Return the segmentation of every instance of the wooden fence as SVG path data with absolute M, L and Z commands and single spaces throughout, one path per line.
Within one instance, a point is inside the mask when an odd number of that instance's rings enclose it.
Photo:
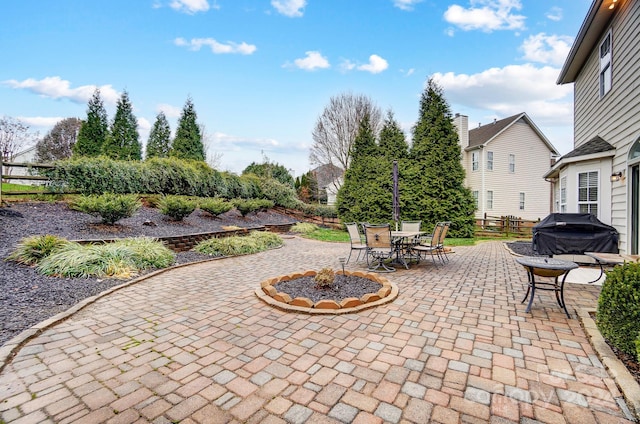
M 2 200 L 2 196 L 21 195 L 54 194 L 61 194 L 63 193 L 53 191 L 47 187 L 50 180 L 48 177 L 37 175 L 31 175 L 33 170 L 42 169 L 50 169 L 55 167 L 53 165 L 26 163 L 20 163 L 6 162 L 2 161 L 0 164 L 0 168 L 2 172 L 1 177 L 3 182 L 18 180 L 16 181 L 37 181 L 43 183 L 46 189 L 32 190 L 24 190 L 3 192 L 0 184 L 0 203 Z M 8 172 L 7 168 L 23 168 L 27 170 L 27 172 L 16 175 Z
M 539 220 L 525 220 L 519 217 L 513 216 L 490 216 L 485 213 L 483 218 L 476 220 L 475 236 L 490 237 L 494 236 L 497 237 L 517 237 L 528 238 L 532 237 L 532 232 L 533 226 L 540 222 Z

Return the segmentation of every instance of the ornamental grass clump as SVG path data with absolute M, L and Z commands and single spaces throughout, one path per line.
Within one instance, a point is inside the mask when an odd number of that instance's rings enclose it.
M 277 234 L 265 232 L 254 231 L 247 236 L 235 236 L 219 238 L 211 238 L 200 243 L 193 249 L 198 252 L 214 256 L 234 256 L 246 254 L 257 253 L 268 249 L 277 247 L 283 244 L 282 240 Z
M 35 235 L 23 239 L 18 243 L 17 247 L 6 259 L 27 265 L 32 265 L 37 264 L 40 260 L 49 255 L 53 252 L 67 245 L 69 241 L 61 237 L 53 235 Z
M 606 273 L 606 277 L 599 297 L 596 318 L 596 324 L 603 336 L 609 343 L 625 353 L 637 356 L 636 340 L 640 337 L 640 263 L 625 263 Z
M 70 205 L 71 208 L 89 214 L 100 216 L 104 224 L 112 225 L 119 220 L 127 217 L 131 217 L 140 207 L 141 203 L 137 195 L 131 194 L 120 194 L 107 193 L 100 195 L 78 196 Z
M 164 268 L 173 264 L 175 257 L 174 253 L 157 240 L 143 237 L 119 240 L 112 243 L 84 245 L 72 242 L 39 261 L 38 270 L 45 275 L 74 278 L 95 276 L 100 277 L 129 278 L 137 274 L 141 270 L 152 268 Z
M 334 271 L 330 268 L 324 268 L 317 272 L 314 278 L 315 284 L 316 282 L 316 287 L 321 288 L 328 288 L 332 286 L 335 280 L 335 275 Z
M 167 216 L 176 221 L 181 221 L 195 210 L 198 205 L 196 201 L 185 196 L 172 195 L 168 195 L 160 198 L 157 203 L 158 208 L 162 214 Z
M 315 224 L 311 223 L 302 222 L 298 223 L 297 223 L 291 227 L 290 231 L 296 233 L 305 234 L 309 234 L 315 231 L 319 230 L 319 226 Z
M 199 204 L 199 208 L 207 212 L 216 217 L 233 209 L 233 204 L 221 198 L 207 198 L 201 200 Z

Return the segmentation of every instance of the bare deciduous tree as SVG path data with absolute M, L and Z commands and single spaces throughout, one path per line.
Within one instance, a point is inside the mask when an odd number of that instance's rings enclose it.
M 220 169 L 223 153 L 220 152 L 210 151 L 213 139 L 212 135 L 207 132 L 204 124 L 199 124 L 202 141 L 204 148 L 205 152 L 206 162 L 211 168 L 216 169 Z
M 12 162 L 17 154 L 37 137 L 37 133 L 32 133 L 29 131 L 30 127 L 15 118 L 4 116 L 0 120 L 0 148 L 1 160 L 7 162 Z M 11 168 L 7 168 L 5 173 L 10 174 Z
M 374 134 L 378 134 L 382 119 L 382 112 L 369 97 L 362 95 L 354 95 L 350 93 L 343 93 L 337 96 L 331 97 L 330 101 L 317 121 L 312 134 L 313 142 L 310 153 L 310 163 L 317 165 L 334 165 L 343 170 L 347 169 L 350 162 L 352 145 L 358 132 L 360 122 L 364 116 L 368 114 Z
M 82 122 L 79 118 L 65 118 L 57 123 L 36 145 L 36 162 L 50 162 L 72 157 L 72 150 L 77 140 L 78 135 Z

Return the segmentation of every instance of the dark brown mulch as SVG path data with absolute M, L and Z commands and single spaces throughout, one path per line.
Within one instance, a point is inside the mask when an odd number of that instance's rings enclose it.
M 346 298 L 359 298 L 368 293 L 376 293 L 382 286 L 380 283 L 361 277 L 346 275 L 336 275 L 333 285 L 326 288 L 318 288 L 313 277 L 303 277 L 275 284 L 274 286 L 278 292 L 282 292 L 288 294 L 293 299 L 297 297 L 304 297 L 316 302 L 320 300 L 334 300 L 338 303 Z

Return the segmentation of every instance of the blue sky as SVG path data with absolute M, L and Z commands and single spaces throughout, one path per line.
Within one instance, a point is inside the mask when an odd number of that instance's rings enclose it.
M 193 99 L 199 122 L 205 127 L 208 155 L 219 157 L 219 169 L 240 173 L 249 163 L 267 158 L 293 170 L 296 176 L 311 169 L 308 159 L 314 125 L 331 97 L 346 93 L 367 95 L 384 111 L 391 109 L 409 138 L 417 116 L 420 96 L 430 75 L 443 87 L 452 112 L 468 115 L 470 128 L 525 111 L 562 155 L 572 149 L 573 85 L 556 86 L 558 74 L 592 0 L 120 0 L 98 1 L 76 0 L 20 0 L 0 4 L 0 114 L 18 118 L 43 135 L 59 120 L 68 117 L 85 118 L 87 102 L 96 87 L 100 88 L 110 120 L 114 115 L 116 101 L 124 89 L 128 92 L 139 124 L 140 140 L 145 143 L 158 111 L 165 111 L 173 130 L 188 95 Z

